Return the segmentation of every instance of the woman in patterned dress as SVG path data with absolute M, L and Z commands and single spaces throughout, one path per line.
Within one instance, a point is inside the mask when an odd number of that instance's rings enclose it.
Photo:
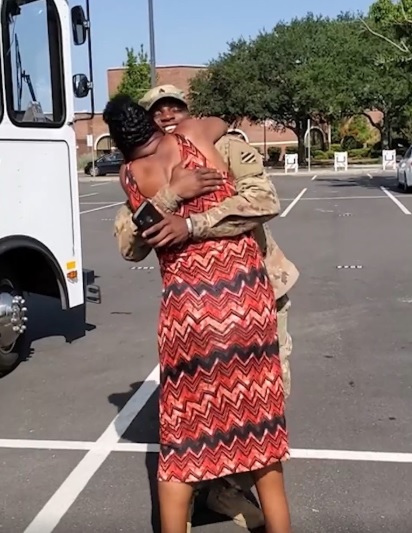
M 254 475 L 268 533 L 291 533 L 290 518 L 284 486 L 281 462 L 289 457 L 288 441 L 284 413 L 284 399 L 276 333 L 275 295 L 267 275 L 259 248 L 250 233 L 236 237 L 199 242 L 190 240 L 182 246 L 157 249 L 163 285 L 158 331 L 160 367 L 160 447 L 158 480 L 162 533 L 184 533 L 194 483 L 249 471 Z M 228 129 L 221 119 L 188 119 L 180 124 L 173 134 L 163 134 L 145 110 L 130 99 L 120 97 L 108 103 L 104 115 L 111 136 L 127 162 L 121 173 L 121 182 L 133 211 L 145 200 L 152 198 L 170 179 L 174 168 L 185 160 L 190 168 L 206 167 L 218 169 L 226 179 L 218 190 L 183 203 L 179 214 L 190 223 L 190 215 L 210 209 L 235 192 L 233 181 L 214 144 Z

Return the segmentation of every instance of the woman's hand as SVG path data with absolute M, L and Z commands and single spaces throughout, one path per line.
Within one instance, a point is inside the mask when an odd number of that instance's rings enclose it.
M 187 241 L 189 237 L 189 227 L 185 219 L 179 215 L 165 214 L 163 220 L 150 228 L 143 232 L 142 237 L 145 241 L 146 244 L 153 248 L 159 248 L 181 244 Z
M 205 168 L 187 169 L 188 161 L 184 161 L 176 166 L 173 170 L 170 182 L 171 189 L 181 198 L 187 200 L 216 191 L 223 184 L 224 180 L 222 176 L 217 170 Z

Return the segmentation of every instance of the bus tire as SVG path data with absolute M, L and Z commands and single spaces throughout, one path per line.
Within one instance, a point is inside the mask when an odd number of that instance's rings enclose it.
M 0 334 L 3 327 L 3 336 L 5 331 L 4 327 L 10 318 L 10 314 L 5 315 L 5 310 L 10 308 L 12 302 L 16 311 L 14 316 L 16 324 L 24 330 L 11 338 L 10 344 L 6 345 L 0 341 L 0 376 L 8 373 L 16 367 L 24 355 L 27 337 L 26 332 L 26 320 L 27 322 L 25 303 L 22 292 L 19 288 L 18 282 L 9 274 L 5 268 L 0 271 Z M 8 324 L 9 336 L 10 334 L 10 324 Z

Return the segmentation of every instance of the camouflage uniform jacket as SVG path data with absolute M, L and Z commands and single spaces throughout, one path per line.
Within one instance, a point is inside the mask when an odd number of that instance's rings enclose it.
M 237 194 L 225 200 L 219 205 L 203 213 L 191 215 L 193 227 L 193 239 L 200 240 L 233 236 L 252 230 L 265 258 L 266 267 L 278 299 L 285 295 L 297 281 L 299 273 L 294 264 L 288 260 L 274 240 L 268 228 L 264 223 L 280 213 L 279 199 L 273 185 L 266 175 L 261 156 L 257 150 L 238 138 L 228 135 L 218 141 L 216 146 L 234 176 Z M 131 219 L 131 212 L 127 202 L 118 212 L 115 223 L 115 232 L 120 252 L 124 259 L 137 262 L 143 260 L 150 252 L 150 248 L 139 239 L 136 228 Z M 152 203 L 164 212 L 176 212 L 182 200 L 166 185 L 152 198 Z

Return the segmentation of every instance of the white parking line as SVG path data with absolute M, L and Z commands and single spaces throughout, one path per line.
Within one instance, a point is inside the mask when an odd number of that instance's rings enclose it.
M 411 215 L 412 214 L 396 197 L 389 191 L 384 187 L 382 186 L 379 188 L 396 204 L 403 213 L 407 215 Z
M 108 205 L 116 203 L 114 200 L 113 200 L 109 202 L 107 200 L 105 201 L 80 201 L 80 205 Z
M 88 193 L 86 194 L 80 195 L 79 198 L 82 198 L 94 196 L 98 195 L 100 193 Z
M 369 173 L 366 175 L 371 179 L 373 179 L 373 176 Z
M 118 202 L 110 204 L 105 205 L 91 209 L 85 211 L 81 211 L 80 214 L 80 215 L 89 213 L 105 209 L 117 206 L 125 203 L 124 202 L 123 200 L 122 202 Z
M 305 193 L 307 190 L 307 188 L 304 188 L 292 202 L 287 207 L 280 215 L 280 217 L 286 217 L 288 214 L 298 202 Z
M 412 463 L 412 453 L 398 452 L 355 451 L 351 450 L 307 449 L 293 449 L 290 450 L 291 458 L 296 459 L 321 460 L 350 461 L 378 462 L 397 463 Z M 114 446 L 113 451 L 120 452 L 125 452 L 144 453 L 158 451 L 159 445 L 148 443 L 140 443 L 136 444 L 130 443 L 119 443 Z
M 78 450 L 84 450 L 89 451 L 95 447 L 96 443 L 92 441 L 71 441 L 49 440 L 15 439 L 0 439 L 0 448 L 13 449 L 24 449 L 47 450 L 69 450 L 73 451 Z
M 96 442 L 97 447 L 90 449 L 29 525 L 23 533 L 51 533 L 56 527 L 94 475 L 110 454 L 112 449 L 156 390 L 159 384 L 159 367 L 156 366 L 141 386 L 116 416 Z
M 317 175 L 314 175 L 311 180 L 312 181 L 314 181 L 317 177 Z
M 109 183 L 112 183 L 110 182 L 105 182 L 103 183 L 91 184 L 90 187 L 98 187 L 106 185 Z
M 386 197 L 381 195 L 371 195 L 365 196 L 367 195 L 363 196 L 346 196 L 338 197 L 340 196 L 326 197 L 309 197 L 301 198 L 302 203 L 303 202 L 308 201 L 331 200 L 343 200 L 362 199 L 360 200 L 377 199 L 386 200 Z M 290 201 L 294 199 L 292 198 L 281 198 L 278 200 L 283 201 Z
M 376 462 L 399 463 L 412 463 L 412 453 L 383 452 L 365 451 L 339 450 L 334 450 L 296 449 L 291 451 L 291 457 L 301 459 L 335 460 L 342 461 L 355 461 Z
M 89 441 L 71 441 L 8 439 L 0 439 L 0 448 L 13 449 L 60 450 L 65 451 L 91 451 L 95 453 L 117 452 L 124 453 L 155 453 L 159 452 L 159 444 L 155 443 L 128 443 L 112 442 L 112 437 L 105 442 L 98 440 L 97 442 Z M 351 461 L 376 462 L 397 463 L 405 463 L 412 464 L 412 453 L 404 452 L 388 452 L 366 451 L 344 450 L 320 449 L 295 449 L 291 448 L 291 457 L 295 459 Z

